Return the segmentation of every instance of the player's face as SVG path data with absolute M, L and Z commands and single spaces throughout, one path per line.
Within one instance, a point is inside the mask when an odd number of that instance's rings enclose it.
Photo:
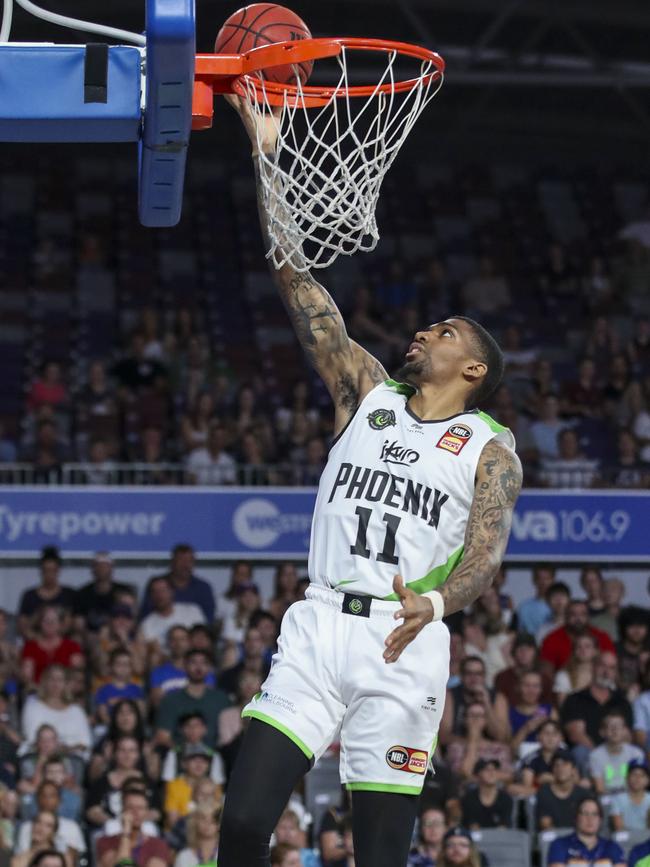
M 450 319 L 432 325 L 416 334 L 405 356 L 406 363 L 399 372 L 398 376 L 413 384 L 418 385 L 435 377 L 451 380 L 460 375 L 464 367 L 472 357 L 472 353 L 466 324 L 462 320 Z

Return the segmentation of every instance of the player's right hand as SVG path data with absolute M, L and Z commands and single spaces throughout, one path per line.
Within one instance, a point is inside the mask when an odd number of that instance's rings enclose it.
M 239 114 L 253 146 L 253 156 L 257 156 L 260 152 L 268 154 L 275 152 L 280 129 L 280 108 L 273 108 L 272 114 L 265 113 L 259 116 L 255 115 L 246 99 L 234 93 L 224 95 L 225 99 Z

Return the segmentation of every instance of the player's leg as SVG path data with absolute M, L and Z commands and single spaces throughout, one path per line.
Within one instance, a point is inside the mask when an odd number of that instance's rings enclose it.
M 285 808 L 293 789 L 310 768 L 311 763 L 303 751 L 286 735 L 272 726 L 253 718 L 241 745 L 228 785 L 222 821 L 219 848 L 219 867 L 269 867 L 269 841 L 281 814 Z
M 367 791 L 354 791 L 352 795 L 353 829 L 355 861 L 355 867 L 405 867 L 407 860 L 420 798 L 412 795 Z

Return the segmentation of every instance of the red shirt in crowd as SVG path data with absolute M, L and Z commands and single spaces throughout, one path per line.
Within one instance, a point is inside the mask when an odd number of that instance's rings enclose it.
M 552 664 L 556 671 L 564 667 L 567 663 L 571 655 L 573 646 L 572 639 L 564 626 L 549 633 L 542 643 L 540 654 L 540 659 Z M 592 626 L 587 626 L 588 632 L 596 638 L 601 652 L 610 652 L 615 653 L 615 646 L 607 633 Z
M 144 867 L 151 858 L 158 858 L 170 865 L 174 859 L 170 849 L 167 844 L 163 839 L 154 837 L 142 837 L 140 842 L 132 849 L 131 854 L 132 858 L 139 867 Z M 121 838 L 119 834 L 112 836 L 100 837 L 97 842 L 97 861 L 101 862 L 103 856 L 108 852 L 117 851 L 119 848 Z
M 46 668 L 54 664 L 58 664 L 67 668 L 71 667 L 73 657 L 78 656 L 83 657 L 82 647 L 74 640 L 63 638 L 54 650 L 50 651 L 46 650 L 36 640 L 29 640 L 25 643 L 22 653 L 22 660 L 29 659 L 33 661 L 34 667 L 33 679 L 35 683 L 40 682 L 41 677 Z

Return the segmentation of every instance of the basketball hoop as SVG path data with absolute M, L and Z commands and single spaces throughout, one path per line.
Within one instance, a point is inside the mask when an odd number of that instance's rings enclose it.
M 221 82 L 220 91 L 233 91 L 246 100 L 256 119 L 273 117 L 277 132 L 277 147 L 273 153 L 259 154 L 260 179 L 269 221 L 270 248 L 266 254 L 277 270 L 288 263 L 298 271 L 327 267 L 339 256 L 375 249 L 379 236 L 375 214 L 382 181 L 417 119 L 443 83 L 444 61 L 438 54 L 421 47 L 392 41 L 354 38 L 330 39 L 308 39 L 256 48 L 241 57 L 245 70 Z M 334 58 L 334 84 L 325 86 L 302 84 L 298 73 L 292 85 L 266 81 L 260 71 L 265 67 L 291 63 L 297 72 L 300 61 Z M 361 86 L 350 83 L 354 62 L 367 53 L 383 56 L 383 67 L 375 85 Z M 197 81 L 200 77 L 200 56 L 197 60 Z M 414 67 L 409 76 L 404 73 L 408 66 Z

